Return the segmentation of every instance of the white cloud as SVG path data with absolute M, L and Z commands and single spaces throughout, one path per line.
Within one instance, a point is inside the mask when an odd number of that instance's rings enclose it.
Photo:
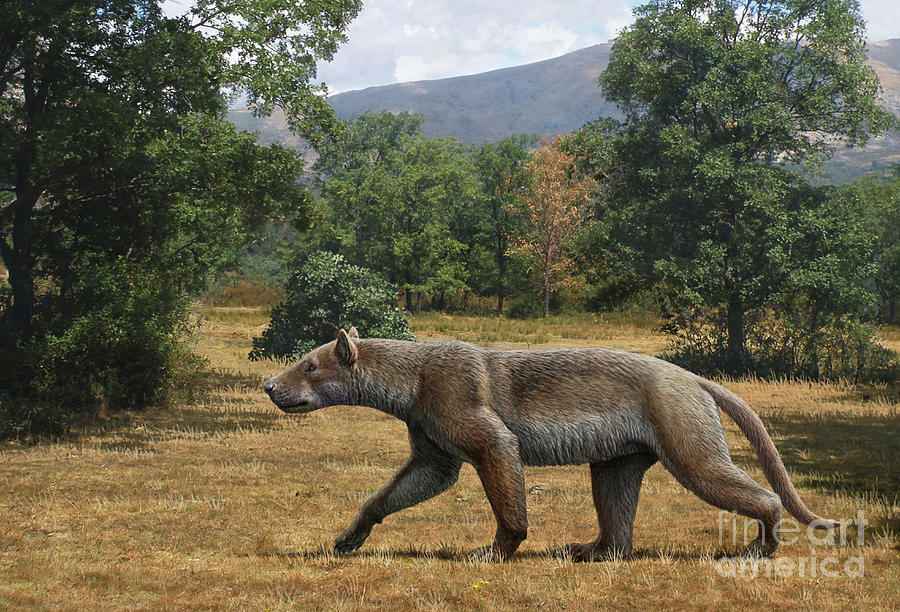
M 628 0 L 601 0 L 558 3 L 500 0 L 489 3 L 472 0 L 371 0 L 348 29 L 348 42 L 340 49 L 331 63 L 319 65 L 319 76 L 334 92 L 402 81 L 441 78 L 475 73 L 545 59 L 609 40 L 623 24 L 629 23 L 631 11 Z
M 870 40 L 881 40 L 900 37 L 900 3 L 896 0 L 862 0 L 860 3 L 862 12 L 867 24 L 867 35 Z
M 319 64 L 319 77 L 335 92 L 403 81 L 442 78 L 476 73 L 550 58 L 611 39 L 632 21 L 631 8 L 643 0 L 572 0 L 565 2 L 520 0 L 364 0 L 363 10 L 347 31 L 349 41 L 341 47 L 332 62 Z M 861 7 L 868 24 L 868 37 L 873 40 L 900 37 L 900 2 L 896 0 L 861 0 Z M 193 0 L 163 0 L 163 10 L 170 15 L 183 14 L 194 4 Z
M 161 3 L 161 7 L 164 14 L 169 17 L 177 17 L 182 15 L 189 11 L 196 3 L 192 0 L 163 0 Z

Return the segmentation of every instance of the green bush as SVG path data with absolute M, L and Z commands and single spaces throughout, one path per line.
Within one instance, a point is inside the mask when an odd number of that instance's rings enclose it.
M 814 328 L 795 309 L 789 316 L 772 309 L 750 312 L 746 344 L 749 372 L 765 378 L 785 377 L 821 380 L 847 380 L 853 382 L 890 382 L 900 378 L 900 361 L 896 353 L 878 344 L 875 337 L 875 327 L 852 316 L 822 317 Z M 722 375 L 727 351 L 727 339 L 724 333 L 724 322 L 709 324 L 710 315 L 694 318 L 689 315 L 681 315 L 681 319 L 674 324 L 670 321 L 662 328 L 675 337 L 664 358 L 701 375 Z M 712 315 L 724 318 L 724 311 Z
M 7 338 L 0 353 L 0 362 L 4 366 L 0 375 L 0 437 L 26 436 L 38 433 L 63 433 L 74 415 L 105 410 L 131 409 L 164 402 L 173 389 L 188 385 L 199 371 L 203 361 L 191 352 L 185 342 L 190 337 L 188 300 L 159 273 L 136 268 L 120 262 L 93 268 L 85 267 L 76 284 L 63 294 L 46 294 L 40 297 L 32 337 L 25 346 Z M 1 305 L 0 317 L 5 316 L 9 309 Z
M 339 329 L 355 326 L 362 337 L 374 337 L 413 340 L 404 316 L 396 306 L 397 288 L 369 269 L 347 263 L 342 256 L 323 251 L 317 251 L 297 257 L 285 291 L 287 297 L 272 310 L 271 322 L 260 337 L 254 338 L 250 360 L 268 359 L 295 360 L 315 347 L 335 339 Z
M 542 305 L 535 297 L 518 297 L 508 301 L 508 306 L 505 313 L 509 318 L 516 319 L 534 319 L 542 316 Z

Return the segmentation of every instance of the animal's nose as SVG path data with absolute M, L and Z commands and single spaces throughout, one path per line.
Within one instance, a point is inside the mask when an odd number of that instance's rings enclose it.
M 272 378 L 264 382 L 263 388 L 266 393 L 271 396 L 274 391 L 276 387 L 276 384 Z

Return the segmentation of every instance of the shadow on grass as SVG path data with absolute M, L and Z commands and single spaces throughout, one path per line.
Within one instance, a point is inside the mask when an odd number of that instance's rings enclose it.
M 891 404 L 900 404 L 900 382 L 896 382 L 891 384 L 869 384 L 863 383 L 853 386 L 840 400 L 858 403 L 867 402 L 879 402 Z
M 101 424 L 93 424 L 81 430 L 73 431 L 64 439 L 71 442 L 88 437 L 99 437 L 106 438 L 97 444 L 97 449 L 112 452 L 140 452 L 154 453 L 159 452 L 153 447 L 157 443 L 179 439 L 205 439 L 222 437 L 233 433 L 262 432 L 278 428 L 286 417 L 274 409 L 253 411 L 246 409 L 234 412 L 215 412 L 196 407 L 169 411 L 156 409 L 144 412 L 116 414 Z
M 214 367 L 206 370 L 199 375 L 195 385 L 197 396 L 202 397 L 211 395 L 220 389 L 234 389 L 251 390 L 258 389 L 262 393 L 262 386 L 266 376 L 225 368 Z M 283 365 L 272 362 L 272 368 L 273 374 L 283 369 Z
M 803 477 L 802 484 L 830 493 L 858 497 L 895 499 L 900 489 L 900 414 L 857 414 L 785 413 L 775 412 L 761 415 L 767 429 L 773 437 L 778 437 L 776 444 L 789 471 Z M 744 466 L 758 465 L 758 460 L 751 449 L 734 452 L 735 461 Z
M 111 417 L 101 424 L 95 424 L 69 435 L 70 440 L 90 436 L 100 436 L 110 438 L 97 444 L 99 449 L 113 451 L 138 451 L 157 452 L 151 447 L 154 443 L 177 439 L 200 439 L 215 438 L 234 433 L 253 432 L 264 432 L 280 427 L 287 417 L 274 407 L 261 409 L 238 407 L 232 410 L 216 411 L 204 409 L 199 406 L 181 407 L 176 410 L 154 409 L 143 412 L 120 413 Z
M 273 405 L 249 401 L 240 397 L 228 397 L 233 394 L 259 393 L 260 398 L 264 398 L 262 387 L 262 377 L 238 371 L 215 368 L 204 372 L 195 385 L 190 398 L 182 398 L 174 408 L 159 407 L 137 411 L 111 412 L 102 417 L 86 419 L 74 427 L 62 440 L 73 441 L 91 437 L 100 438 L 97 448 L 112 452 L 157 452 L 151 447 L 154 443 L 176 439 L 203 439 L 244 432 L 264 432 L 280 427 L 288 417 Z
M 387 558 L 400 558 L 426 560 L 441 560 L 461 562 L 469 562 L 469 551 L 445 544 L 433 549 L 422 547 L 409 547 L 397 549 L 363 549 L 347 555 L 337 555 L 330 546 L 324 544 L 312 550 L 306 551 L 276 552 L 271 551 L 250 553 L 241 556 L 252 557 L 293 559 L 303 561 L 326 560 L 331 561 L 356 558 L 377 560 Z M 637 549 L 628 560 L 656 559 L 663 558 L 680 561 L 694 561 L 709 557 L 703 553 L 678 550 Z M 561 561 L 565 559 L 555 554 L 555 549 L 542 550 L 518 550 L 510 561 L 523 560 L 548 560 Z

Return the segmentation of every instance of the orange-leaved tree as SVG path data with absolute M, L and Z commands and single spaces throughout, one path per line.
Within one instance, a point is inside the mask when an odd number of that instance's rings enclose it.
M 544 139 L 539 149 L 533 152 L 532 157 L 525 168 L 530 180 L 529 188 L 517 204 L 517 209 L 525 221 L 525 229 L 512 246 L 512 250 L 527 257 L 540 274 L 543 297 L 543 312 L 545 317 L 549 315 L 550 294 L 570 282 L 571 259 L 568 253 L 569 244 L 579 228 L 587 222 L 593 209 L 592 200 L 598 190 L 597 182 L 591 177 L 580 174 L 575 167 L 575 157 L 563 152 L 563 137 L 556 137 L 551 143 Z

